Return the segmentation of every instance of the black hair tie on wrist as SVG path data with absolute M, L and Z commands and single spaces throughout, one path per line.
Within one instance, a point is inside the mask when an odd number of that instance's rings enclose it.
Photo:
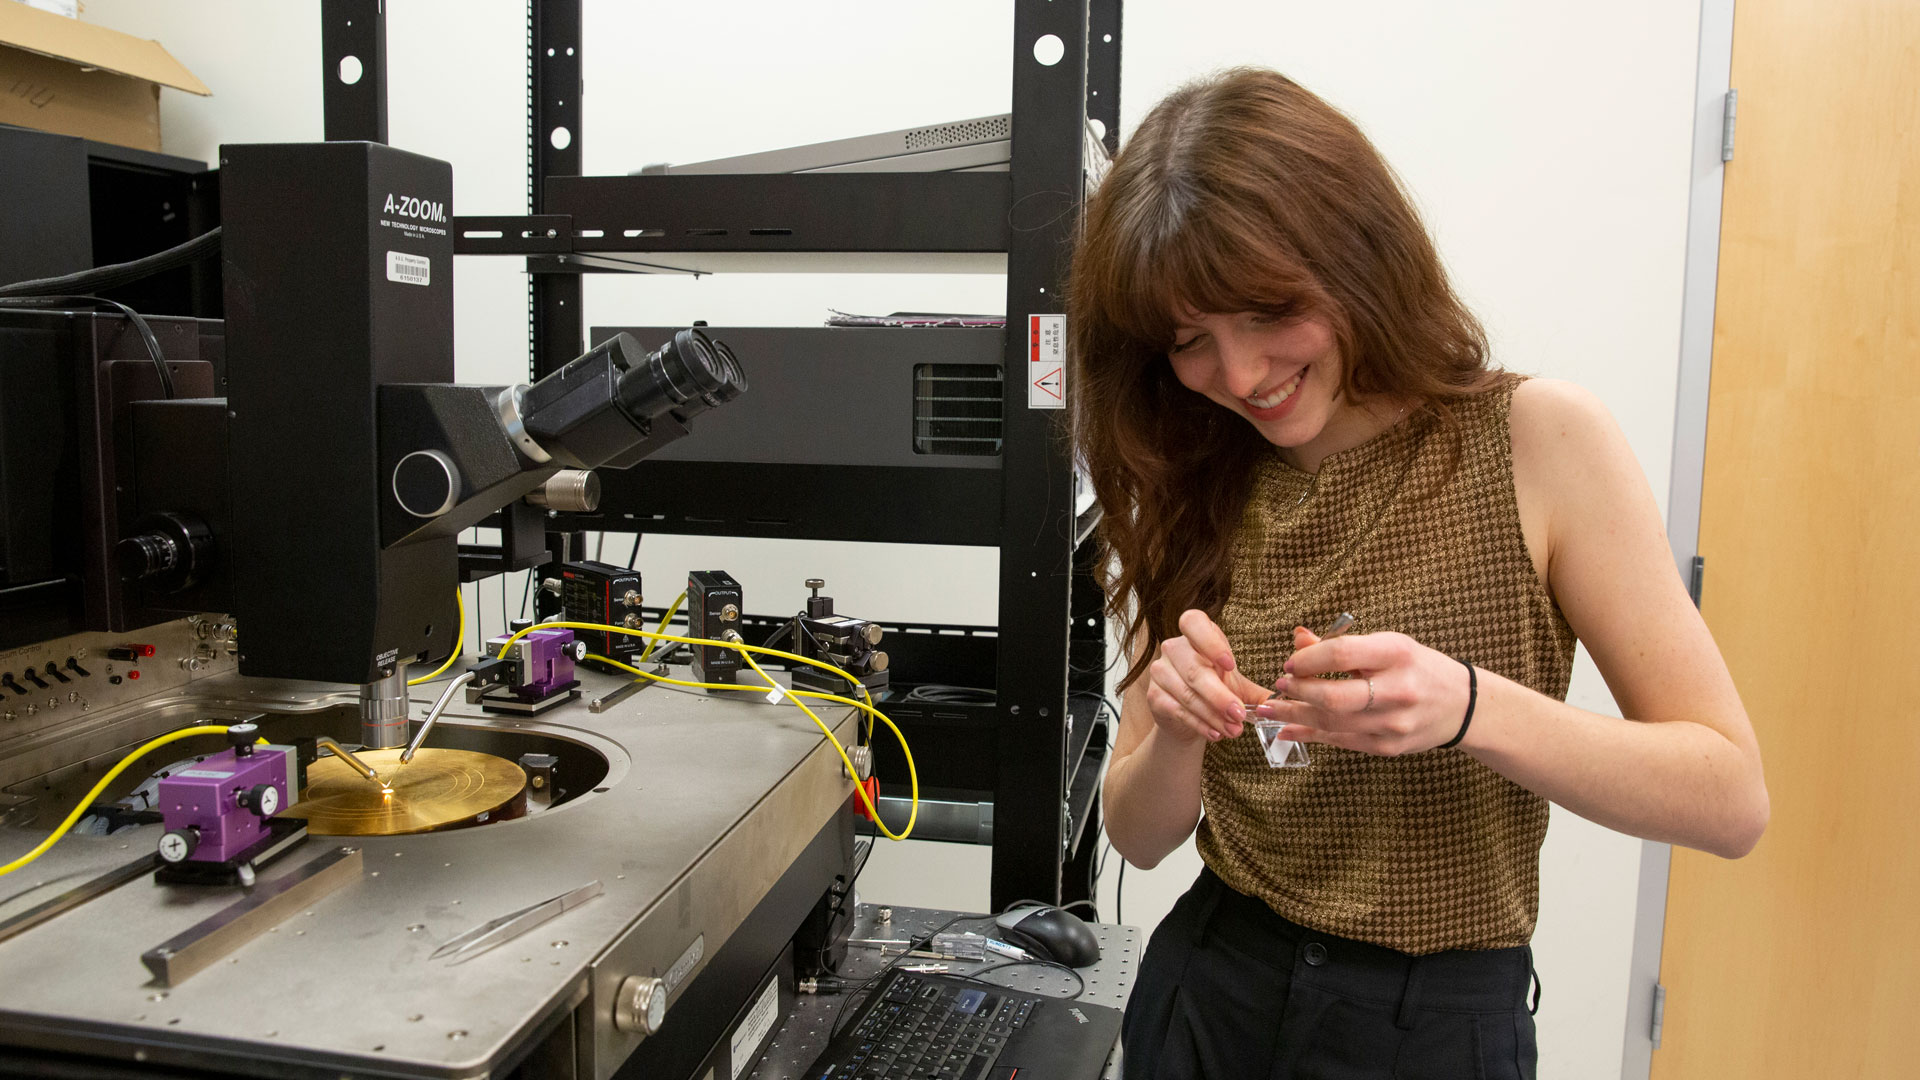
M 1477 675 L 1472 662 L 1460 660 L 1466 668 L 1469 676 L 1469 699 L 1461 725 L 1455 736 L 1449 741 L 1440 745 L 1439 749 L 1446 749 L 1458 746 L 1466 735 L 1473 716 L 1477 699 Z

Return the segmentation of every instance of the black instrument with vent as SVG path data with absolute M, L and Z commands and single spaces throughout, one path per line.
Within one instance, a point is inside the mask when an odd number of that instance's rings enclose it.
M 1003 361 L 1005 330 L 996 326 L 927 326 L 923 327 L 704 328 L 748 355 L 766 358 L 755 366 L 753 393 L 703 418 L 700 428 L 623 473 L 602 473 L 604 488 L 598 512 L 563 515 L 567 528 L 676 533 L 857 540 L 883 535 L 896 542 L 998 545 L 1003 411 L 1008 405 Z M 668 327 L 596 327 L 591 336 L 596 344 L 624 331 L 647 350 L 673 335 Z M 1016 380 L 1012 406 L 1024 408 L 1024 391 Z

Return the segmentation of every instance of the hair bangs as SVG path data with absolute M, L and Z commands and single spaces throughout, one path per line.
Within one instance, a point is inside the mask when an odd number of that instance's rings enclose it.
M 1164 352 L 1172 345 L 1185 313 L 1259 312 L 1287 316 L 1329 309 L 1327 294 L 1274 223 L 1247 220 L 1247 215 L 1202 200 L 1169 229 L 1150 239 L 1146 229 L 1128 238 L 1134 244 L 1111 263 L 1117 272 L 1101 312 L 1117 330 L 1152 352 Z

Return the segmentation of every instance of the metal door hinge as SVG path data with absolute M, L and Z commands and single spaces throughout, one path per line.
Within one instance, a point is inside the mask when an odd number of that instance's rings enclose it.
M 1704 557 L 1695 555 L 1692 560 L 1688 586 L 1689 595 L 1697 610 L 1701 604 L 1704 575 Z
M 1650 1041 L 1654 1049 L 1660 1048 L 1662 1042 L 1666 996 L 1664 985 L 1657 983 L 1654 989 L 1650 1030 Z
M 1738 93 L 1737 89 L 1729 89 L 1725 95 L 1723 105 L 1723 126 L 1721 146 L 1721 161 L 1726 162 L 1732 160 L 1734 153 Z

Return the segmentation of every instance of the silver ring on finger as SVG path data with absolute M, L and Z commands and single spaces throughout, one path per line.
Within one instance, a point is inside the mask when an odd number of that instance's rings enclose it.
M 1366 704 L 1362 711 L 1371 711 L 1375 703 L 1375 689 L 1373 680 L 1369 677 L 1366 680 L 1368 691 L 1368 696 Z

